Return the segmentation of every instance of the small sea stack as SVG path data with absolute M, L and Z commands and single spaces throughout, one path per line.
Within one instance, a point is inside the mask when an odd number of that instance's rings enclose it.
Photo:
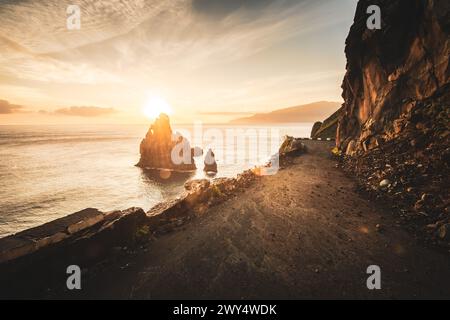
M 213 152 L 210 148 L 206 154 L 204 162 L 204 172 L 214 174 L 218 172 L 217 165 L 214 152 Z
M 173 134 L 170 124 L 170 120 L 168 116 L 162 113 L 150 127 L 145 137 L 140 144 L 140 154 L 141 156 L 137 166 L 142 168 L 149 169 L 167 170 L 176 171 L 191 171 L 196 170 L 196 166 L 194 160 L 190 144 L 188 140 L 178 133 Z

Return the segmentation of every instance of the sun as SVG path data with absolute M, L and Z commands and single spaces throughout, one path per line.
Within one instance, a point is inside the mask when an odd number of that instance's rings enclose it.
M 162 113 L 166 113 L 164 114 L 170 115 L 173 113 L 172 109 L 169 103 L 164 99 L 158 96 L 151 96 L 147 101 L 145 105 L 142 110 L 144 115 L 150 119 L 156 119 Z

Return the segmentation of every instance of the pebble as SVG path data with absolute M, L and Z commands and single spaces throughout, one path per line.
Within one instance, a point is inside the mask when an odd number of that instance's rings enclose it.
M 382 188 L 387 188 L 391 183 L 391 181 L 387 179 L 385 179 L 381 181 L 379 185 L 381 189 Z

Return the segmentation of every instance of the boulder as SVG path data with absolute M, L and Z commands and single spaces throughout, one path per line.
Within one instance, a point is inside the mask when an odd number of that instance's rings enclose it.
M 391 181 L 387 179 L 382 180 L 379 184 L 379 187 L 382 189 L 386 189 L 391 183 Z
M 438 230 L 438 235 L 440 239 L 446 241 L 450 241 L 450 224 L 443 224 Z
M 290 136 L 286 136 L 285 139 L 279 149 L 279 153 L 280 157 L 287 156 L 293 156 L 301 154 L 305 152 L 306 152 L 306 147 L 301 140 L 302 139 L 292 137 Z

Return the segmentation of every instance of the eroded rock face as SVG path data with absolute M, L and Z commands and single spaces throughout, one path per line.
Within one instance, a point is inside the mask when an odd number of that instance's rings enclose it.
M 410 112 L 420 102 L 433 96 L 439 91 L 448 90 L 450 70 L 449 65 L 450 43 L 449 39 L 450 23 L 450 2 L 446 0 L 361 0 L 358 4 L 355 19 L 346 42 L 347 70 L 343 83 L 344 112 L 339 121 L 337 133 L 337 146 L 345 152 L 352 140 L 351 152 L 365 152 L 399 136 L 404 127 L 399 119 Z M 369 5 L 380 5 L 383 21 L 381 30 L 369 30 L 366 26 L 367 15 L 366 10 Z
M 169 116 L 161 114 L 151 126 L 145 137 L 140 144 L 140 151 L 141 157 L 137 166 L 144 168 L 155 169 L 166 169 L 182 171 L 195 170 L 194 154 L 192 151 L 189 141 L 179 134 L 173 134 L 170 124 Z
M 346 42 L 347 71 L 343 84 L 344 111 L 339 121 L 337 135 L 337 145 L 345 155 L 342 162 L 343 168 L 358 179 L 367 192 L 392 207 L 393 212 L 397 212 L 405 223 L 429 240 L 450 248 L 446 232 L 442 232 L 442 226 L 450 224 L 450 187 L 447 180 L 450 175 L 450 68 L 449 64 L 450 44 L 450 1 L 444 0 L 361 0 L 358 4 L 355 20 Z M 382 29 L 373 31 L 366 29 L 366 8 L 373 4 L 379 5 L 382 13 Z

